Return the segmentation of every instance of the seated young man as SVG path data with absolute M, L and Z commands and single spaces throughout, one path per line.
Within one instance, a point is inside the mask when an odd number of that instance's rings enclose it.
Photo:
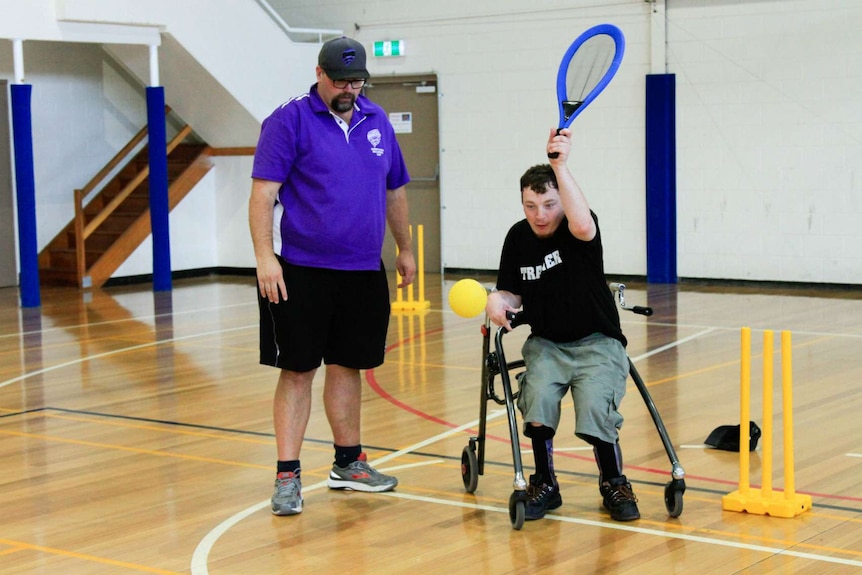
M 601 238 L 597 218 L 566 164 L 571 147 L 570 130 L 552 131 L 547 144 L 548 155 L 559 154 L 547 164 L 530 167 L 520 179 L 521 201 L 526 218 L 513 225 L 504 241 L 495 291 L 489 294 L 486 311 L 493 323 L 511 328 L 506 314 L 524 308 L 532 332 L 521 350 L 527 369 L 521 381 L 518 405 L 525 422 L 524 434 L 532 440 L 536 471 L 530 478 L 525 518 L 532 521 L 563 505 L 553 463 L 553 439 L 560 422 L 561 401 L 569 390 L 573 397 L 576 421 L 575 435 L 592 445 L 599 470 L 599 486 L 605 508 L 616 521 L 638 520 L 637 498 L 622 471 L 622 456 L 618 440 L 623 418 L 618 410 L 625 392 L 629 365 L 617 309 L 605 278 Z

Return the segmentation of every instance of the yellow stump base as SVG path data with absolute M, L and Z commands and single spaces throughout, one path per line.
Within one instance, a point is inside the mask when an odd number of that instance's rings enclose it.
M 786 495 L 784 492 L 774 491 L 767 495 L 758 490 L 750 490 L 746 493 L 737 490 L 722 497 L 722 508 L 727 511 L 746 512 L 761 515 L 769 515 L 775 517 L 792 518 L 810 509 L 812 505 L 812 499 L 809 495 L 799 494 Z
M 782 331 L 781 338 L 783 407 L 784 411 L 784 492 L 772 490 L 773 366 L 773 331 L 764 330 L 763 373 L 763 441 L 762 488 L 752 490 L 749 479 L 750 465 L 750 451 L 745 447 L 749 444 L 748 424 L 750 413 L 750 396 L 751 330 L 747 327 L 741 329 L 741 355 L 740 390 L 741 394 L 739 454 L 740 466 L 739 489 L 722 497 L 722 506 L 724 510 L 787 518 L 796 517 L 812 507 L 812 496 L 796 493 L 793 458 L 792 383 L 792 351 L 790 331 Z
M 418 234 L 417 243 L 418 247 L 417 270 L 416 278 L 418 285 L 418 298 L 414 297 L 413 283 L 405 288 L 396 288 L 396 301 L 391 302 L 391 311 L 396 312 L 419 312 L 430 309 L 430 300 L 425 300 L 424 279 L 424 226 L 418 225 L 417 230 Z M 401 274 L 396 271 L 396 284 L 400 284 L 402 280 Z M 412 239 L 412 225 L 409 229 Z M 396 247 L 396 253 L 398 253 L 397 245 Z M 406 298 L 403 292 L 406 292 Z
M 390 303 L 392 311 L 417 311 L 431 308 L 430 307 L 430 301 L 427 300 L 423 301 L 398 301 Z

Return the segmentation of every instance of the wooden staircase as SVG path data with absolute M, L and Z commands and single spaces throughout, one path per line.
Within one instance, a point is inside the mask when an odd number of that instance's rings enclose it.
M 75 218 L 39 253 L 39 272 L 41 285 L 74 286 L 79 288 L 100 287 L 151 233 L 149 202 L 149 179 L 148 146 L 135 152 L 146 138 L 148 128 L 144 127 L 82 190 L 75 190 Z M 207 144 L 183 142 L 192 131 L 186 124 L 168 144 L 168 181 L 169 209 L 173 209 L 195 186 L 212 167 L 211 150 Z M 112 173 L 116 174 L 87 202 L 87 196 Z

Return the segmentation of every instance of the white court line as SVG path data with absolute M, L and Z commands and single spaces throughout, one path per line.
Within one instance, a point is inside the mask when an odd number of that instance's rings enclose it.
M 717 330 L 719 328 L 711 327 L 702 331 L 682 339 L 678 340 L 655 349 L 631 359 L 633 363 L 637 362 L 672 348 L 677 347 L 682 344 L 708 334 Z
M 218 525 L 203 538 L 194 551 L 191 562 L 191 575 L 208 575 L 208 556 L 216 541 L 231 528 L 242 520 L 256 512 L 266 508 L 271 504 L 269 499 L 236 513 Z M 392 459 L 419 449 L 430 444 L 476 426 L 480 423 L 478 419 L 442 433 L 403 449 L 374 460 L 374 465 L 378 466 Z M 302 487 L 305 493 L 327 485 L 325 480 L 308 487 Z M 488 414 L 486 421 L 500 416 L 508 412 L 504 410 L 497 410 Z M 410 467 L 409 465 L 390 468 L 395 469 Z
M 428 445 L 476 426 L 480 423 L 478 419 L 458 427 L 454 428 L 442 433 L 398 451 L 393 452 L 385 456 L 374 460 L 375 466 L 380 465 L 388 461 L 417 450 Z M 507 413 L 507 410 L 497 410 L 488 414 L 486 421 L 498 417 Z
M 671 533 L 659 530 L 635 527 L 617 523 L 610 523 L 548 514 L 545 518 L 563 522 L 636 533 L 686 541 L 761 552 L 773 555 L 781 555 L 824 562 L 862 567 L 862 561 L 851 560 L 789 550 L 777 547 L 769 547 L 684 534 Z M 204 537 L 195 550 L 191 562 L 191 575 L 208 575 L 208 556 L 216 541 L 236 524 L 256 512 L 267 508 L 271 502 L 267 500 L 237 513 L 221 523 Z M 453 506 L 499 513 L 508 513 L 508 508 L 439 499 L 396 492 L 385 492 L 380 495 L 434 504 Z M 374 460 L 375 466 L 477 425 L 480 420 L 476 420 L 445 432 L 407 448 Z M 325 486 L 326 482 L 322 481 L 307 488 L 303 487 L 303 491 L 308 492 Z M 489 414 L 488 419 L 494 418 L 507 413 L 506 410 L 498 410 Z M 387 468 L 387 471 L 409 466 Z
M 631 359 L 633 363 L 637 362 L 667 350 L 678 346 L 682 344 L 710 333 L 717 330 L 719 328 L 709 328 L 687 337 L 668 344 Z M 554 449 L 555 452 L 568 451 L 592 451 L 592 446 L 585 446 L 583 447 L 559 448 Z M 522 449 L 521 453 L 532 453 L 532 449 Z M 680 446 L 683 447 L 694 447 L 696 446 Z M 701 445 L 696 447 L 704 447 Z
M 191 575 L 208 575 L 208 557 L 211 550 L 217 540 L 232 527 L 247 517 L 260 510 L 267 508 L 271 501 L 267 500 L 241 511 L 222 522 L 206 535 L 197 546 L 193 554 L 191 564 Z M 479 419 L 450 430 L 401 450 L 389 454 L 374 461 L 374 465 L 380 465 L 395 458 L 460 432 L 478 425 Z M 632 359 L 633 362 L 641 360 L 711 332 L 717 329 L 713 327 L 688 337 L 662 347 Z M 489 414 L 485 421 L 507 413 L 507 410 L 498 410 Z M 303 491 L 307 492 L 325 485 L 324 481 L 307 488 L 303 486 Z M 474 508 L 509 512 L 498 508 L 468 505 Z M 450 504 L 444 501 L 428 500 L 446 504 Z M 597 523 L 597 525 L 609 527 L 605 524 Z
M 401 470 L 415 468 L 430 465 L 434 465 L 446 462 L 441 459 L 433 459 L 430 460 L 395 466 L 391 466 L 384 468 L 382 468 L 379 470 L 388 473 Z
M 557 516 L 550 514 L 545 518 L 558 521 L 658 536 L 668 538 L 795 557 L 818 561 L 862 567 L 862 562 L 788 550 L 784 549 L 726 541 L 691 535 L 669 533 L 662 531 L 574 518 Z M 191 575 L 208 575 L 207 563 L 209 553 L 216 541 L 232 527 L 247 517 L 269 506 L 270 501 L 266 500 L 235 514 L 218 525 L 203 538 L 196 548 L 192 558 Z M 25 374 L 0 383 L 0 388 L 36 375 L 43 374 L 87 361 L 167 343 L 253 328 L 257 325 L 251 325 L 190 335 L 128 347 L 67 362 Z M 455 506 L 507 514 L 509 509 L 497 507 L 436 499 L 394 492 L 388 492 L 381 495 L 437 504 Z M 390 454 L 374 461 L 377 465 L 475 426 L 480 422 L 477 420 L 433 437 L 408 448 Z M 632 359 L 636 362 L 711 332 L 719 328 L 710 328 Z M 326 480 L 304 488 L 305 493 L 326 486 Z M 505 414 L 506 410 L 499 410 L 488 415 L 488 420 Z M 852 457 L 862 457 L 862 454 L 846 454 Z M 392 469 L 409 467 L 401 466 Z
M 254 325 L 240 327 L 223 329 L 162 340 L 126 347 L 94 355 L 83 357 L 63 363 L 47 367 L 39 370 L 28 372 L 14 378 L 0 382 L 0 388 L 21 381 L 30 377 L 43 374 L 77 364 L 101 358 L 164 344 L 177 342 L 185 340 L 214 335 L 235 331 L 245 330 L 259 327 Z
M 269 507 L 271 500 L 265 500 L 236 514 L 220 524 L 205 537 L 197 547 L 192 558 L 191 571 L 193 575 L 197 573 L 202 575 L 208 573 L 207 565 L 209 552 L 215 542 L 226 532 L 235 525 L 250 515 Z M 444 460 L 436 459 L 430 461 L 391 467 L 380 470 L 388 472 L 420 466 L 442 463 Z M 327 482 L 325 480 L 307 487 L 303 486 L 302 491 L 306 493 L 326 486 Z
M 862 458 L 862 454 L 851 453 L 847 453 L 846 456 L 851 457 Z
M 612 523 L 546 514 L 545 519 L 594 527 L 610 529 L 687 541 L 767 553 L 817 561 L 862 567 L 862 561 L 838 558 L 821 555 L 790 550 L 778 547 L 772 547 L 728 541 L 693 535 L 672 533 L 659 530 L 636 527 L 617 523 Z M 502 513 L 508 513 L 508 508 L 504 508 L 467 503 L 462 501 L 455 501 L 445 500 L 396 492 L 386 492 L 379 495 L 430 503 Z
M 227 304 L 211 307 L 201 308 L 190 310 L 158 314 L 153 314 L 137 316 L 131 316 L 127 318 L 97 322 L 49 328 L 6 334 L 0 334 L 0 339 L 6 338 L 28 336 L 36 334 L 47 334 L 59 331 L 64 332 L 69 330 L 114 324 L 127 322 L 151 320 L 161 317 L 171 317 L 224 309 L 252 305 L 257 305 L 257 302 L 248 302 L 246 303 Z
M 673 533 L 655 529 L 642 528 L 616 523 L 610 523 L 585 519 L 546 514 L 545 519 L 600 528 L 610 529 L 685 541 L 765 553 L 773 555 L 780 555 L 823 562 L 862 567 L 862 561 L 832 557 L 780 548 L 729 541 L 693 535 Z M 191 571 L 192 575 L 208 575 L 207 559 L 209 552 L 216 540 L 236 524 L 256 512 L 268 507 L 271 501 L 267 500 L 241 511 L 219 525 L 204 538 L 196 549 L 192 558 Z M 444 505 L 500 513 L 509 513 L 508 508 L 468 503 L 461 501 L 447 500 L 402 493 L 395 491 L 379 493 L 379 495 L 439 505 Z M 324 486 L 327 482 L 323 481 L 302 490 L 307 492 Z

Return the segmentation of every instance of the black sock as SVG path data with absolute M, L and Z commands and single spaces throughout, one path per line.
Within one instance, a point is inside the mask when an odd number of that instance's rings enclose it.
M 361 445 L 351 446 L 344 446 L 334 445 L 335 451 L 335 464 L 342 468 L 346 467 L 352 463 L 358 460 L 362 450 Z
M 543 439 L 535 437 L 531 438 L 536 468 L 536 484 L 540 485 L 545 484 L 553 486 L 557 485 L 553 462 L 553 439 Z
M 594 453 L 600 473 L 600 482 L 608 481 L 615 478 L 622 476 L 622 457 L 618 442 L 614 444 L 598 440 L 593 443 Z
M 277 463 L 277 473 L 288 472 L 292 472 L 299 476 L 300 474 L 300 460 L 290 460 L 286 461 L 278 460 Z

